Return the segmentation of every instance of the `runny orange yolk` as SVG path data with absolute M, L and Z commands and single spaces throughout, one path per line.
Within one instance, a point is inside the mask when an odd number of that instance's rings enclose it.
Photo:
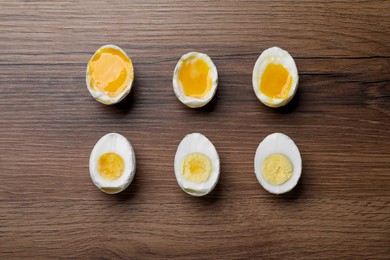
M 181 83 L 185 95 L 189 97 L 198 98 L 202 98 L 207 95 L 210 90 L 212 86 L 212 80 L 211 69 L 207 62 L 204 59 L 196 57 L 191 57 L 181 62 L 183 63 L 179 72 L 178 78 Z
M 292 82 L 292 77 L 287 69 L 283 65 L 279 64 L 269 63 L 261 76 L 260 86 L 259 87 L 261 92 L 267 96 L 271 98 L 275 98 L 279 99 L 286 98 L 291 88 Z
M 102 178 L 103 178 L 107 180 L 114 180 L 119 179 L 122 175 L 124 171 L 125 165 L 123 158 L 119 155 L 116 153 L 110 152 L 101 155 L 98 160 L 98 172 Z
M 119 96 L 133 79 L 133 69 L 131 60 L 121 51 L 113 48 L 104 48 L 94 55 L 94 56 L 89 62 L 88 64 L 90 80 L 90 85 L 91 87 L 99 90 L 107 95 L 112 98 Z

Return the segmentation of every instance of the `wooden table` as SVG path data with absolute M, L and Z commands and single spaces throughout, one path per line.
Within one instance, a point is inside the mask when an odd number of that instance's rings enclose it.
M 213 259 L 240 258 L 345 258 L 390 258 L 390 104 L 390 1 L 384 1 L 262 1 L 136 1 L 96 1 L 65 1 L 57 2 L 1 1 L 0 6 L 0 182 L 0 259 L 29 257 L 44 258 L 70 257 L 75 258 L 209 258 Z M 202 132 L 215 144 L 221 160 L 221 178 L 216 188 L 208 197 L 196 198 L 185 194 L 178 186 L 173 171 L 173 160 L 178 144 L 185 135 L 192 132 Z M 255 179 L 253 162 L 255 151 L 260 141 L 272 132 L 282 132 L 290 136 L 300 149 L 303 160 L 303 174 L 298 185 L 292 192 L 278 196 L 267 193 Z M 131 95 L 121 104 L 114 106 L 102 106 L 89 95 L 85 82 L 86 64 L 97 48 L 108 43 L 120 45 L 133 60 L 136 80 Z M 137 161 L 136 177 L 128 189 L 119 195 L 105 195 L 94 186 L 89 175 L 88 161 L 91 150 L 99 138 L 109 132 L 119 132 L 129 139 L 135 150 Z M 251 79 L 254 63 L 264 49 L 277 45 L 289 51 L 296 61 L 300 77 L 299 91 L 293 101 L 282 109 L 267 108 L 258 101 L 252 89 Z M 217 66 L 219 77 L 218 93 L 210 105 L 204 109 L 188 109 L 177 100 L 172 89 L 172 73 L 178 58 L 190 51 L 200 51 L 208 54 Z

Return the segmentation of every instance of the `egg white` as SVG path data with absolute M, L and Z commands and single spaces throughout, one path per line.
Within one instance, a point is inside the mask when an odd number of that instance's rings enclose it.
M 214 96 L 216 92 L 218 83 L 218 75 L 216 67 L 209 56 L 205 54 L 197 52 L 189 52 L 181 57 L 181 58 L 176 65 L 173 76 L 173 86 L 174 92 L 177 98 L 184 104 L 191 108 L 198 108 L 203 106 L 210 102 Z M 185 95 L 181 82 L 178 78 L 183 62 L 184 61 L 195 56 L 196 58 L 203 59 L 209 66 L 211 70 L 212 85 L 210 91 L 202 98 L 196 98 Z
M 295 62 L 291 55 L 286 51 L 278 47 L 271 47 L 271 48 L 264 50 L 257 60 L 253 69 L 252 78 L 252 83 L 254 91 L 259 100 L 264 104 L 270 107 L 278 107 L 286 105 L 294 96 L 297 90 L 298 84 L 299 79 L 298 72 Z M 262 93 L 259 88 L 262 76 L 269 63 L 279 64 L 283 65 L 288 71 L 292 77 L 292 84 L 289 92 L 286 98 L 271 98 Z
M 136 163 L 134 151 L 129 141 L 123 136 L 119 134 L 115 133 L 109 133 L 102 137 L 95 145 L 91 153 L 90 158 L 89 164 L 90 174 L 92 180 L 96 187 L 100 189 L 104 192 L 112 194 L 120 192 L 127 188 L 132 181 L 134 177 L 135 173 Z M 124 171 L 121 177 L 115 180 L 106 180 L 99 174 L 98 169 L 98 161 L 101 155 L 111 152 L 115 153 L 122 157 L 124 161 L 125 166 Z M 115 191 L 111 192 L 104 189 L 114 189 Z
M 191 195 L 196 196 L 203 196 L 207 194 L 213 190 L 217 183 L 219 179 L 220 171 L 220 162 L 218 154 L 216 149 L 209 139 L 203 135 L 199 133 L 193 133 L 184 137 L 177 149 L 174 161 L 174 168 L 176 179 L 178 183 L 182 190 Z M 212 170 L 209 179 L 205 182 L 201 183 L 197 183 L 191 182 L 187 180 L 183 177 L 182 166 L 183 159 L 190 153 L 201 153 L 207 156 L 210 160 L 212 164 Z
M 105 45 L 96 50 L 96 51 L 90 60 L 92 60 L 97 53 L 98 53 L 103 49 L 110 48 L 118 50 L 124 54 L 130 61 L 132 65 L 132 69 L 131 73 L 133 74 L 133 80 L 130 81 L 127 86 L 123 91 L 123 92 L 116 97 L 110 97 L 105 93 L 101 91 L 97 88 L 92 88 L 90 84 L 91 80 L 91 78 L 89 70 L 89 66 L 87 64 L 86 75 L 86 84 L 89 91 L 93 98 L 99 102 L 106 105 L 112 105 L 118 103 L 124 99 L 130 92 L 132 88 L 134 80 L 134 68 L 131 60 L 127 55 L 124 50 L 119 47 L 115 45 Z
M 274 133 L 267 136 L 259 145 L 256 151 L 254 162 L 254 168 L 257 179 L 264 189 L 271 193 L 276 194 L 281 194 L 289 191 L 295 187 L 299 180 L 301 175 L 302 167 L 302 161 L 300 153 L 298 148 L 292 139 L 286 135 L 281 133 Z M 284 183 L 280 185 L 273 185 L 269 183 L 265 180 L 263 176 L 261 167 L 264 160 L 270 155 L 275 153 L 284 155 L 289 158 L 293 166 L 293 172 L 291 178 Z

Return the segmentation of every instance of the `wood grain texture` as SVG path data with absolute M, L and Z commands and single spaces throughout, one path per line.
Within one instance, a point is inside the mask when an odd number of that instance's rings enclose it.
M 300 1 L 137 1 L 0 1 L 0 10 L 0 258 L 126 258 L 157 259 L 166 258 L 255 259 L 308 258 L 390 258 L 390 104 L 390 1 L 344 1 L 340 0 Z M 192 132 L 202 132 L 215 144 L 221 158 L 221 178 L 215 190 L 204 198 L 190 197 L 180 190 L 173 174 L 173 159 L 178 144 L 185 135 Z M 257 145 L 267 135 L 274 132 L 287 133 L 299 146 L 303 160 L 302 178 L 294 191 L 280 196 L 271 195 L 261 188 L 253 172 L 253 159 Z M 87 62 L 97 48 L 108 43 L 120 45 L 134 61 L 136 81 L 131 94 L 121 105 L 103 106 L 92 99 L 85 85 L 85 70 Z M 90 180 L 88 166 L 89 154 L 97 140 L 107 132 L 118 132 L 127 137 L 134 147 L 137 160 L 137 174 L 130 187 L 121 194 L 111 197 L 97 190 Z M 251 79 L 253 65 L 262 51 L 270 46 L 279 46 L 289 51 L 296 61 L 300 76 L 299 92 L 290 105 L 281 109 L 270 109 L 261 104 L 253 93 Z M 180 56 L 189 51 L 205 52 L 212 58 L 219 72 L 219 89 L 211 105 L 204 109 L 194 110 L 187 108 L 176 99 L 171 84 L 173 69 Z

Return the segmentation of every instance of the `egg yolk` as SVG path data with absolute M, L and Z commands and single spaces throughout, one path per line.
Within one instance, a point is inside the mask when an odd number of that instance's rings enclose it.
M 212 165 L 211 161 L 206 155 L 199 153 L 191 153 L 186 156 L 183 160 L 182 169 L 183 177 L 188 181 L 196 183 L 201 183 L 207 181 L 210 177 L 212 169 Z
M 107 95 L 112 98 L 119 96 L 126 88 L 133 79 L 133 69 L 131 60 L 121 51 L 113 48 L 104 48 L 94 55 L 94 57 L 88 62 L 90 81 L 90 85 L 91 87 L 99 90 Z
M 122 175 L 124 171 L 125 165 L 123 158 L 119 155 L 116 153 L 111 152 L 103 154 L 99 157 L 98 164 L 98 171 L 101 177 L 107 180 L 114 180 L 119 179 Z
M 179 73 L 178 77 L 183 89 L 186 96 L 196 98 L 202 98 L 207 95 L 210 90 L 212 86 L 212 82 L 211 69 L 207 62 L 204 59 L 196 57 L 192 57 L 183 61 Z
M 266 68 L 261 77 L 260 85 L 259 87 L 261 92 L 267 96 L 271 98 L 282 99 L 287 97 L 292 85 L 292 77 L 287 69 L 283 65 L 279 64 L 269 63 Z
M 284 155 L 280 154 L 271 154 L 263 161 L 262 166 L 262 174 L 265 180 L 269 183 L 273 185 L 280 185 L 284 183 L 290 179 L 292 175 L 293 171 L 293 166 L 289 158 Z

